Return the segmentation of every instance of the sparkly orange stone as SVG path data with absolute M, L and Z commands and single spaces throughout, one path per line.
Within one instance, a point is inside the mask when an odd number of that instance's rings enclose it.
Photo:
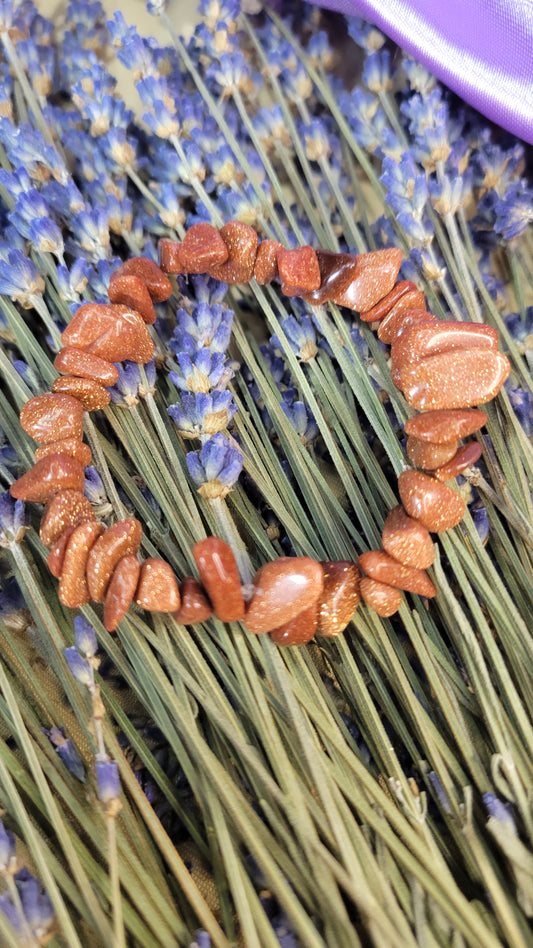
M 99 410 L 107 406 L 110 401 L 110 394 L 100 383 L 92 379 L 73 376 L 61 376 L 53 381 L 51 388 L 53 393 L 57 392 L 70 395 L 78 399 L 82 405 L 85 411 L 94 411 Z
M 117 271 L 111 275 L 108 288 L 108 295 L 111 303 L 122 304 L 139 313 L 146 324 L 153 324 L 156 319 L 156 314 L 152 299 L 146 285 L 140 277 L 133 274 L 121 274 Z
M 121 620 L 126 614 L 133 600 L 138 583 L 141 566 L 135 555 L 129 554 L 120 559 L 113 572 L 105 597 L 103 623 L 107 631 L 114 631 Z
M 473 349 L 451 351 L 437 354 L 412 365 L 406 364 L 401 370 L 401 388 L 409 404 L 418 410 L 467 408 L 488 402 L 496 396 L 509 374 L 510 366 L 508 359 L 501 353 L 488 350 Z
M 75 528 L 66 545 L 59 584 L 58 595 L 62 604 L 70 608 L 77 608 L 90 602 L 91 598 L 86 576 L 86 569 L 89 555 L 94 544 L 102 534 L 104 529 L 103 525 L 94 521 L 81 524 Z
M 385 343 L 390 344 L 394 341 L 399 328 L 404 322 L 407 313 L 416 313 L 420 314 L 426 311 L 426 303 L 424 295 L 420 290 L 414 289 L 403 294 L 383 319 L 378 328 L 378 338 Z
M 343 295 L 356 277 L 357 271 L 357 256 L 351 254 L 337 253 L 319 249 L 316 253 L 319 266 L 321 282 L 319 288 L 304 295 L 304 299 L 313 305 L 321 305 Z
M 375 550 L 361 555 L 358 560 L 360 568 L 373 579 L 386 584 L 427 597 L 432 597 L 436 595 L 436 588 L 424 570 L 404 565 L 396 560 L 383 550 Z
M 145 610 L 168 613 L 176 611 L 180 606 L 180 592 L 174 574 L 170 565 L 162 559 L 154 558 L 149 558 L 142 564 L 139 582 L 135 595 L 135 603 Z
M 82 465 L 76 459 L 63 455 L 51 454 L 36 462 L 34 466 L 10 486 L 10 493 L 15 498 L 30 502 L 45 503 L 57 492 L 70 489 L 83 492 L 85 478 Z
M 145 257 L 133 257 L 126 261 L 115 271 L 115 275 L 133 275 L 141 279 L 146 286 L 151 298 L 155 302 L 162 302 L 168 299 L 172 293 L 172 285 L 168 278 L 154 261 Z
M 229 545 L 219 538 L 215 537 L 209 537 L 196 543 L 193 548 L 193 554 L 199 573 L 200 582 L 204 587 L 211 603 L 215 616 L 222 621 L 227 622 L 243 619 L 245 610 L 241 589 L 241 582 L 235 557 Z
M 412 435 L 421 440 L 437 443 L 452 441 L 466 437 L 483 427 L 487 421 L 487 414 L 481 410 L 473 409 L 456 409 L 454 410 L 441 410 L 429 411 L 418 414 L 405 423 L 404 430 L 408 435 Z
M 396 387 L 401 387 L 401 367 L 409 362 L 409 356 L 410 352 L 409 341 L 411 330 L 423 326 L 430 329 L 438 326 L 438 319 L 422 310 L 403 310 L 397 322 L 396 333 L 391 346 L 391 374 Z
M 456 349 L 487 349 L 497 351 L 499 342 L 498 335 L 495 329 L 485 324 L 465 322 L 441 321 L 433 328 L 425 326 L 414 327 L 409 335 L 410 357 L 412 361 L 420 361 L 425 358 L 444 352 Z
M 109 362 L 118 362 L 126 360 L 142 363 L 150 361 L 154 353 L 154 345 L 140 314 L 121 304 L 91 303 L 79 307 L 62 335 L 62 344 L 87 351 Z
M 20 413 L 20 423 L 24 431 L 39 443 L 46 444 L 66 438 L 82 439 L 83 435 L 83 407 L 77 399 L 69 395 L 47 393 L 31 399 L 24 405 Z
M 40 447 L 35 451 L 35 460 L 39 460 L 50 454 L 66 455 L 75 459 L 85 468 L 91 463 L 92 455 L 90 447 L 82 441 L 74 438 L 68 438 L 60 441 L 55 441 Z
M 443 482 L 450 480 L 454 478 L 479 460 L 482 453 L 482 446 L 477 442 L 471 442 L 461 448 L 449 462 L 433 471 L 433 476 Z
M 103 602 L 115 568 L 119 561 L 124 556 L 137 553 L 142 537 L 142 528 L 140 522 L 133 518 L 127 518 L 109 527 L 98 539 L 90 553 L 87 565 L 87 581 L 91 597 L 96 602 Z
M 390 512 L 385 521 L 382 536 L 382 544 L 384 549 L 389 555 L 402 564 L 419 569 L 425 569 L 432 565 L 434 558 L 434 545 L 428 530 L 417 520 L 409 517 L 401 505 L 397 505 Z
M 317 628 L 317 601 L 309 607 L 305 609 L 292 619 L 271 631 L 270 636 L 273 642 L 279 646 L 293 646 L 305 644 L 313 638 Z
M 105 386 L 110 386 L 115 384 L 118 378 L 118 370 L 112 363 L 83 350 L 65 346 L 55 357 L 54 366 L 61 375 L 71 375 L 95 380 Z
M 424 470 L 433 470 L 447 463 L 455 454 L 457 450 L 458 441 L 443 442 L 439 444 L 434 444 L 430 442 L 419 439 L 411 435 L 407 437 L 406 450 L 407 454 L 413 465 Z
M 432 477 L 417 471 L 407 470 L 398 477 L 398 488 L 403 505 L 408 515 L 419 521 L 431 532 L 443 532 L 457 525 L 463 517 L 465 510 L 465 504 L 462 498 L 449 487 Z
M 254 264 L 253 276 L 259 284 L 264 285 L 269 283 L 278 276 L 278 257 L 284 246 L 275 240 L 267 239 L 260 242 L 258 248 Z
M 404 294 L 412 290 L 416 292 L 417 288 L 413 281 L 405 280 L 401 280 L 380 300 L 365 313 L 366 321 L 373 322 L 382 321 Z
M 282 293 L 288 296 L 302 296 L 319 288 L 321 284 L 321 277 L 318 259 L 315 250 L 310 246 L 302 246 L 291 250 L 282 249 L 279 253 L 277 260 Z
M 73 526 L 67 528 L 56 541 L 50 550 L 47 560 L 48 569 L 54 577 L 59 579 L 61 575 L 66 547 L 70 537 L 76 528 Z
M 75 490 L 65 490 L 55 494 L 48 503 L 44 511 L 41 521 L 39 534 L 41 540 L 45 546 L 50 547 L 54 545 L 66 528 L 71 526 L 75 527 L 84 522 L 96 519 L 93 509 L 89 501 L 82 492 Z
M 318 601 L 318 620 L 316 634 L 328 637 L 333 637 L 343 632 L 356 610 L 360 600 L 359 585 L 359 572 L 355 564 L 350 561 L 326 561 L 321 563 L 324 577 L 323 589 Z
M 280 557 L 260 568 L 253 580 L 254 590 L 253 596 L 248 604 L 244 621 L 246 626 L 251 632 L 258 633 L 270 632 L 281 624 L 289 621 L 316 602 L 322 591 L 324 579 L 322 565 L 308 557 Z
M 214 279 L 231 284 L 247 283 L 252 279 L 258 244 L 258 239 L 256 231 L 248 225 L 239 221 L 231 221 L 220 228 L 220 234 L 228 250 L 228 258 L 225 263 L 210 268 L 209 273 Z
M 180 590 L 181 600 L 181 605 L 178 611 L 173 616 L 176 622 L 183 625 L 199 623 L 207 620 L 212 613 L 212 608 L 200 585 L 193 577 L 187 576 L 182 581 Z
M 389 617 L 398 611 L 401 605 L 402 599 L 402 595 L 399 589 L 392 587 L 368 577 L 362 577 L 360 584 L 360 588 L 361 596 L 366 605 L 382 617 Z
M 353 279 L 344 291 L 334 296 L 333 301 L 341 306 L 345 306 L 360 313 L 361 319 L 365 319 L 364 314 L 369 310 L 393 288 L 401 263 L 402 256 L 400 250 L 396 248 L 387 249 L 358 255 L 356 259 L 356 270 Z
M 226 245 L 217 228 L 205 221 L 192 226 L 185 235 L 179 251 L 179 259 L 185 273 L 206 273 L 210 268 L 225 263 L 228 259 L 229 253 Z
M 179 256 L 179 250 L 181 246 L 180 242 L 162 238 L 159 243 L 160 266 L 162 271 L 167 274 L 171 274 L 176 275 L 183 272 Z

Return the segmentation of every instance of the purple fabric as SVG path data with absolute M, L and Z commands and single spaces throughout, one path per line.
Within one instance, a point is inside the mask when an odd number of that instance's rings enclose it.
M 359 16 L 373 23 L 466 101 L 491 120 L 533 145 L 533 0 L 310 0 L 319 5 L 351 15 Z

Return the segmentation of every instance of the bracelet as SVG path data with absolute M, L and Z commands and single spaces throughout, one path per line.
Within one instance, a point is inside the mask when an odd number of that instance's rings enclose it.
M 22 428 L 39 444 L 33 467 L 9 487 L 14 499 L 46 504 L 40 526 L 40 539 L 50 550 L 47 563 L 59 583 L 58 596 L 63 605 L 75 609 L 92 601 L 104 603 L 103 620 L 106 629 L 113 632 L 133 602 L 147 611 L 170 613 L 180 625 L 205 621 L 212 613 L 222 621 L 242 621 L 250 633 L 268 633 L 278 645 L 299 645 L 317 635 L 333 637 L 345 630 L 360 601 L 384 618 L 395 614 L 402 602 L 401 590 L 432 598 L 437 592 L 426 571 L 434 561 L 434 547 L 430 534 L 443 532 L 459 524 L 466 508 L 463 499 L 446 483 L 480 459 L 481 447 L 476 441 L 459 446 L 459 441 L 482 428 L 488 416 L 476 407 L 494 398 L 510 373 L 509 361 L 498 349 L 498 335 L 492 327 L 478 323 L 440 321 L 427 312 L 423 293 L 411 281 L 397 281 L 402 253 L 395 248 L 355 255 L 316 250 L 308 246 L 288 250 L 275 240 L 259 240 L 254 228 L 235 220 L 219 229 L 207 223 L 193 224 L 182 241 L 160 240 L 160 265 L 142 256 L 125 261 L 110 277 L 108 303 L 82 303 L 61 336 L 64 346 L 53 362 L 60 375 L 52 384 L 50 393 L 30 398 L 19 415 Z M 253 579 L 251 596 L 245 603 L 236 561 L 230 546 L 217 536 L 201 540 L 192 547 L 199 579 L 187 575 L 179 586 L 170 565 L 159 558 L 137 559 L 143 528 L 135 518 L 126 518 L 107 528 L 98 521 L 84 492 L 84 469 L 91 461 L 91 450 L 83 441 L 83 412 L 100 410 L 110 402 L 108 389 L 119 377 L 114 361 L 150 362 L 155 348 L 146 326 L 156 321 L 154 303 L 168 299 L 173 291 L 168 275 L 201 273 L 226 283 L 241 284 L 254 279 L 262 286 L 278 278 L 285 296 L 300 296 L 312 306 L 331 302 L 358 312 L 365 323 L 378 323 L 377 337 L 391 346 L 391 376 L 409 404 L 420 412 L 406 422 L 407 454 L 414 467 L 398 476 L 400 502 L 387 516 L 382 535 L 382 549 L 361 554 L 357 561 L 318 562 L 309 557 L 280 557 L 260 568 Z

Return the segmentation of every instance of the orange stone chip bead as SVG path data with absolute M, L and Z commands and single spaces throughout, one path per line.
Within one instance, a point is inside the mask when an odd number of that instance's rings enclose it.
M 365 314 L 369 322 L 381 321 L 397 303 L 404 294 L 412 290 L 416 291 L 416 285 L 411 281 L 403 280 L 397 282 L 389 293 L 388 293 L 369 309 Z
M 451 488 L 432 477 L 417 471 L 410 470 L 402 473 L 398 479 L 398 486 L 401 499 L 404 507 L 409 516 L 420 521 L 429 532 L 443 532 L 457 525 L 463 517 L 465 510 L 465 504 L 462 498 Z
M 174 574 L 170 565 L 163 560 L 156 558 L 149 558 L 142 564 L 139 582 L 135 595 L 135 603 L 145 610 L 169 613 L 176 611 L 180 606 L 180 592 Z
M 223 622 L 238 621 L 244 617 L 245 608 L 241 588 L 241 583 L 237 565 L 234 555 L 229 545 L 219 538 L 215 537 L 209 537 L 196 543 L 193 548 L 193 555 L 198 569 L 200 582 L 207 592 L 215 616 Z
M 434 562 L 434 545 L 429 532 L 418 520 L 409 517 L 402 506 L 398 505 L 391 510 L 385 521 L 382 536 L 382 544 L 384 549 L 389 555 L 402 564 L 419 569 L 427 569 Z
M 179 609 L 173 617 L 178 624 L 185 625 L 199 623 L 207 620 L 212 613 L 212 608 L 200 585 L 193 577 L 187 576 L 182 580 L 180 592 L 181 598 L 181 605 Z
M 438 322 L 436 318 L 426 310 L 425 305 L 411 308 L 401 308 L 398 303 L 399 308 L 392 313 L 387 315 L 380 324 L 377 333 L 379 339 L 383 342 L 390 345 L 399 341 L 400 337 L 416 324 L 431 323 L 435 324 Z
M 108 288 L 109 302 L 123 304 L 139 313 L 146 324 L 154 324 L 156 319 L 156 314 L 152 299 L 145 284 L 138 275 L 131 274 L 121 274 L 117 271 L 111 275 Z
M 229 250 L 216 227 L 206 222 L 202 222 L 192 226 L 185 235 L 179 250 L 179 258 L 183 272 L 194 274 L 199 273 L 204 273 L 212 267 L 225 263 L 229 255 Z
M 404 430 L 408 435 L 412 435 L 421 440 L 432 442 L 437 444 L 452 441 L 469 436 L 484 426 L 488 419 L 487 414 L 481 410 L 473 409 L 457 409 L 453 410 L 441 410 L 429 411 L 418 414 L 405 423 Z
M 277 259 L 279 276 L 281 283 L 282 294 L 289 296 L 301 296 L 319 288 L 321 284 L 321 274 L 317 254 L 311 246 L 303 246 L 292 250 L 281 250 Z
M 388 249 L 361 254 L 356 257 L 356 269 L 354 277 L 344 292 L 335 295 L 334 302 L 359 312 L 362 320 L 368 321 L 364 314 L 374 306 L 376 300 L 380 299 L 392 290 L 401 265 L 402 255 L 401 251 L 396 248 Z
M 108 386 L 114 385 L 118 379 L 118 370 L 112 363 L 88 352 L 67 346 L 61 349 L 54 360 L 54 366 L 60 374 L 77 376 L 83 378 L 89 378 L 99 382 L 103 385 Z
M 179 251 L 181 246 L 180 242 L 165 238 L 160 240 L 159 244 L 160 262 L 160 266 L 163 272 L 167 274 L 171 274 L 175 275 L 184 272 L 179 257 Z
M 510 366 L 508 359 L 502 353 L 481 349 L 471 349 L 439 353 L 413 365 L 405 364 L 401 370 L 401 389 L 410 405 L 419 411 L 443 409 L 467 408 L 488 402 L 496 396 L 509 374 Z
M 436 588 L 424 570 L 404 565 L 396 560 L 387 553 L 381 550 L 376 550 L 360 555 L 358 562 L 360 567 L 371 578 L 389 585 L 430 598 L 436 595 Z
M 56 541 L 52 547 L 47 558 L 47 563 L 49 570 L 54 577 L 59 579 L 61 575 L 66 547 L 70 537 L 76 528 L 73 526 L 67 528 Z
M 458 445 L 458 441 L 443 442 L 439 444 L 434 444 L 417 438 L 413 436 L 408 436 L 406 446 L 406 451 L 409 458 L 413 465 L 422 469 L 431 471 L 445 464 L 452 459 L 456 452 Z
M 323 571 L 324 581 L 323 590 L 317 603 L 318 613 L 316 634 L 327 637 L 334 637 L 344 631 L 356 610 L 360 601 L 359 582 L 359 572 L 355 564 L 350 561 L 325 561 L 321 563 Z
M 368 607 L 377 613 L 380 617 L 389 617 L 398 611 L 401 605 L 402 599 L 402 595 L 399 589 L 387 585 L 369 577 L 362 577 L 360 584 L 360 589 L 361 597 Z
M 477 442 L 473 442 L 464 445 L 448 463 L 433 471 L 433 476 L 443 482 L 450 480 L 454 478 L 479 460 L 482 453 L 482 446 Z
M 259 634 L 269 632 L 296 617 L 299 613 L 313 605 L 318 600 L 323 588 L 324 578 L 322 565 L 308 557 L 281 557 L 266 564 L 260 568 L 253 580 L 254 590 L 253 596 L 248 604 L 244 621 L 249 631 Z
M 94 544 L 103 533 L 104 529 L 103 525 L 95 521 L 91 521 L 82 524 L 74 529 L 66 545 L 60 577 L 58 593 L 61 603 L 70 608 L 77 608 L 90 602 L 91 596 L 87 582 L 86 571 L 89 556 Z
M 67 438 L 60 441 L 55 441 L 37 448 L 35 452 L 35 461 L 39 460 L 51 454 L 65 455 L 79 461 L 83 468 L 87 467 L 91 463 L 92 455 L 90 447 L 82 441 L 74 438 Z
M 279 646 L 292 646 L 305 644 L 313 638 L 317 628 L 317 601 L 309 607 L 305 609 L 292 619 L 280 626 L 274 629 L 270 633 L 270 637 L 273 642 Z
M 258 239 L 256 231 L 248 225 L 239 221 L 231 221 L 223 226 L 220 230 L 220 234 L 228 250 L 228 258 L 225 263 L 210 268 L 209 273 L 214 279 L 231 284 L 247 283 L 252 279 L 258 244 Z
M 136 554 L 142 539 L 142 528 L 140 522 L 133 518 L 126 518 L 109 527 L 98 539 L 90 553 L 87 565 L 87 581 L 91 598 L 98 603 L 104 601 L 107 590 L 115 568 L 122 557 L 131 554 Z
M 133 600 L 138 584 L 141 566 L 136 556 L 132 554 L 128 554 L 120 559 L 113 572 L 105 598 L 103 624 L 107 631 L 114 631 L 127 612 Z
M 24 405 L 20 413 L 20 423 L 24 431 L 40 444 L 46 444 L 66 438 L 83 439 L 83 407 L 77 399 L 67 394 L 59 394 L 47 393 L 31 399 Z
M 40 527 L 40 538 L 45 546 L 50 547 L 54 545 L 65 529 L 72 526 L 74 527 L 86 521 L 91 521 L 96 519 L 92 506 L 83 493 L 75 490 L 65 490 L 55 494 L 48 503 L 42 517 Z
M 268 284 L 278 276 L 278 257 L 280 253 L 284 249 L 282 244 L 270 239 L 266 239 L 259 243 L 254 265 L 253 275 L 257 282 L 262 285 Z
M 153 260 L 145 257 L 133 257 L 124 262 L 115 272 L 115 277 L 126 275 L 133 275 L 139 278 L 147 288 L 151 298 L 155 302 L 162 302 L 168 299 L 172 293 L 172 285 L 160 268 Z
M 110 401 L 110 394 L 100 383 L 92 379 L 69 376 L 63 376 L 54 380 L 51 386 L 52 392 L 57 392 L 70 395 L 78 399 L 85 411 L 97 411 L 107 406 Z
M 408 281 L 402 281 L 396 285 L 388 296 L 390 304 L 383 313 L 378 330 L 378 338 L 387 344 L 391 344 L 395 338 L 399 327 L 402 323 L 405 313 L 413 311 L 419 312 L 427 309 L 424 295 L 413 283 L 393 301 L 396 289 Z M 376 318 L 375 313 L 380 311 L 381 303 L 378 304 L 365 314 L 365 321 L 371 317 Z
M 30 502 L 45 503 L 57 492 L 70 489 L 83 492 L 85 477 L 82 465 L 75 459 L 65 455 L 51 454 L 36 462 L 34 466 L 10 486 L 10 493 L 14 498 Z
M 62 334 L 63 345 L 84 350 L 106 361 L 119 362 L 126 360 L 142 363 L 150 361 L 154 353 L 154 345 L 140 314 L 121 304 L 91 303 L 82 304 L 76 311 L 71 321 Z

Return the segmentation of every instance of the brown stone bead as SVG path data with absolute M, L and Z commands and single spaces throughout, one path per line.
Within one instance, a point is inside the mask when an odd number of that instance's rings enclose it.
M 408 436 L 406 446 L 406 451 L 411 463 L 415 466 L 424 470 L 432 471 L 450 461 L 456 453 L 458 445 L 458 441 L 445 442 L 438 444 L 434 444 L 430 442 L 424 441 L 413 436 Z
M 279 646 L 295 646 L 304 644 L 310 641 L 313 637 L 317 629 L 317 601 L 309 607 L 303 610 L 290 620 L 270 632 L 270 637 L 273 642 Z
M 228 250 L 228 258 L 226 262 L 210 269 L 209 273 L 214 279 L 231 284 L 247 283 L 252 279 L 258 244 L 257 232 L 250 226 L 239 221 L 231 221 L 223 226 L 220 230 L 220 234 Z
M 173 290 L 170 282 L 168 278 L 154 261 L 145 257 L 133 257 L 126 261 L 115 271 L 115 275 L 133 275 L 139 277 L 146 286 L 151 298 L 155 302 L 162 302 L 168 299 L 171 295 Z
M 193 577 L 187 576 L 182 580 L 180 592 L 181 598 L 181 605 L 179 609 L 173 617 L 178 624 L 186 625 L 198 623 L 206 621 L 212 613 L 212 608 L 200 585 Z
M 178 585 L 171 567 L 168 563 L 161 559 L 155 558 L 149 558 L 142 564 L 139 582 L 135 595 L 135 603 L 145 610 L 168 613 L 175 612 L 180 606 L 181 601 Z
M 341 306 L 345 306 L 360 313 L 362 321 L 367 321 L 365 314 L 384 296 L 393 288 L 401 263 L 402 255 L 400 250 L 395 247 L 390 249 L 361 254 L 356 257 L 356 269 L 354 277 L 348 287 L 341 293 L 334 296 L 333 301 Z
M 398 488 L 403 505 L 408 515 L 418 520 L 431 532 L 443 532 L 457 525 L 463 517 L 465 510 L 465 504 L 462 498 L 449 487 L 432 477 L 417 471 L 407 470 L 398 477 Z
M 492 327 L 476 323 L 438 322 L 434 325 L 413 325 L 403 337 L 399 344 L 394 343 L 392 349 L 392 357 L 397 370 L 401 370 L 403 365 L 419 363 L 426 358 L 442 353 L 466 349 L 470 350 L 479 349 L 496 351 L 498 347 L 498 337 L 496 332 Z
M 241 583 L 235 558 L 230 546 L 221 539 L 216 537 L 209 537 L 196 543 L 193 548 L 193 554 L 199 573 L 200 582 L 204 587 L 211 603 L 215 616 L 222 621 L 228 622 L 243 619 L 245 610 L 241 588 Z
M 278 270 L 282 293 L 288 296 L 303 296 L 310 292 L 319 289 L 321 282 L 320 270 L 317 255 L 314 249 L 309 246 L 302 246 L 292 250 L 281 249 L 278 256 Z
M 217 228 L 205 221 L 192 226 L 185 235 L 179 251 L 179 258 L 184 272 L 194 274 L 203 274 L 215 266 L 223 264 L 228 260 L 229 253 L 228 248 Z
M 257 282 L 262 285 L 268 284 L 278 276 L 278 256 L 283 249 L 283 245 L 274 240 L 266 239 L 259 243 L 254 265 L 253 275 Z
M 427 311 L 425 307 L 410 307 L 406 308 L 400 308 L 391 315 L 387 315 L 379 325 L 377 333 L 379 339 L 383 342 L 390 345 L 397 340 L 402 332 L 404 332 L 413 325 L 423 323 L 438 323 L 437 318 Z
M 120 559 L 113 572 L 105 597 L 103 624 L 107 631 L 111 632 L 115 630 L 121 620 L 126 614 L 133 600 L 138 584 L 141 566 L 135 555 L 129 554 Z
M 181 246 L 180 242 L 162 238 L 159 243 L 160 266 L 162 271 L 167 274 L 174 275 L 182 273 L 183 269 L 180 261 L 179 252 Z
M 361 596 L 366 605 L 382 617 L 390 617 L 399 610 L 402 600 L 402 595 L 399 589 L 392 587 L 368 577 L 362 577 L 360 584 L 360 588 Z
M 70 489 L 83 492 L 85 477 L 82 465 L 76 459 L 63 455 L 51 454 L 36 462 L 34 466 L 10 486 L 10 493 L 14 498 L 30 502 L 46 503 L 55 493 Z
M 90 302 L 79 307 L 62 335 L 62 344 L 84 350 L 110 362 L 119 362 L 126 360 L 142 363 L 150 361 L 154 353 L 154 344 L 147 330 L 146 325 L 140 314 L 121 304 L 94 303 Z
M 35 460 L 37 461 L 51 454 L 65 455 L 75 459 L 85 468 L 91 463 L 92 455 L 90 447 L 82 441 L 74 438 L 69 438 L 59 441 L 55 441 L 49 444 L 43 445 L 35 451 Z
M 41 540 L 45 546 L 49 547 L 53 546 L 66 528 L 71 526 L 75 527 L 84 522 L 96 519 L 92 506 L 84 494 L 76 490 L 64 490 L 54 495 L 46 506 L 41 520 L 39 534 Z
M 140 522 L 133 518 L 127 518 L 109 527 L 97 541 L 90 554 L 87 564 L 87 580 L 91 598 L 97 602 L 103 602 L 114 570 L 120 559 L 129 554 L 136 554 L 140 545 L 142 537 L 142 528 Z
M 66 529 L 56 541 L 51 548 L 47 560 L 48 569 L 54 577 L 59 579 L 61 575 L 66 547 L 70 537 L 76 528 L 72 526 Z
M 473 349 L 446 352 L 427 358 L 414 365 L 405 365 L 401 371 L 401 388 L 408 403 L 417 410 L 453 409 L 462 407 L 467 408 L 488 402 L 496 396 L 509 374 L 510 366 L 508 359 L 501 353 L 489 350 Z
M 118 369 L 110 362 L 83 350 L 65 346 L 55 357 L 54 366 L 61 375 L 71 375 L 95 380 L 105 386 L 113 386 L 118 379 Z
M 319 288 L 303 295 L 304 299 L 313 305 L 320 305 L 343 295 L 356 277 L 357 269 L 357 256 L 349 254 L 336 253 L 319 249 L 316 253 L 319 266 L 321 282 Z
M 259 634 L 272 631 L 282 623 L 288 622 L 305 609 L 309 608 L 319 597 L 322 591 L 324 579 L 322 565 L 308 557 L 280 557 L 260 568 L 253 580 L 254 592 L 247 606 L 244 622 L 249 631 Z
M 450 461 L 432 472 L 434 476 L 440 481 L 444 482 L 452 479 L 478 461 L 482 453 L 482 446 L 477 442 L 471 442 L 461 448 Z
M 87 561 L 92 548 L 104 531 L 103 525 L 92 520 L 75 528 L 66 545 L 59 584 L 58 595 L 62 604 L 70 608 L 77 608 L 90 602 L 91 598 L 86 576 Z
M 47 393 L 30 399 L 23 407 L 20 414 L 20 424 L 24 431 L 39 443 L 46 444 L 66 438 L 82 439 L 83 435 L 83 407 L 77 399 L 69 395 Z
M 316 634 L 327 637 L 333 637 L 343 632 L 356 610 L 360 600 L 359 585 L 359 572 L 355 564 L 350 561 L 325 561 L 321 563 L 324 576 L 323 590 L 319 597 L 317 605 L 318 615 Z
M 389 345 L 394 339 L 400 324 L 403 322 L 404 314 L 408 311 L 426 311 L 426 304 L 424 294 L 419 290 L 415 288 L 409 290 L 403 294 L 389 310 L 380 323 L 378 330 L 378 338 Z M 365 320 L 368 319 L 368 312 L 365 316 Z
M 401 387 L 401 369 L 409 360 L 410 347 L 409 346 L 409 336 L 412 329 L 422 326 L 426 327 L 430 330 L 438 325 L 438 320 L 430 314 L 420 310 L 404 310 L 400 315 L 401 319 L 391 346 L 391 374 L 394 382 L 397 387 Z
M 156 314 L 152 299 L 146 285 L 140 277 L 133 274 L 121 274 L 117 271 L 111 275 L 108 288 L 108 295 L 111 303 L 122 304 L 139 313 L 146 324 L 154 324 L 156 319 Z
M 371 578 L 389 585 L 430 598 L 436 596 L 436 588 L 424 570 L 404 565 L 396 560 L 383 550 L 375 550 L 361 555 L 358 560 L 360 568 Z
M 390 292 L 366 312 L 366 321 L 373 322 L 382 321 L 404 294 L 412 290 L 416 292 L 417 288 L 413 281 L 406 280 L 402 280 L 395 284 Z
M 99 410 L 107 406 L 110 401 L 110 394 L 100 383 L 92 379 L 73 376 L 61 376 L 53 381 L 51 388 L 52 392 L 71 395 L 79 400 L 85 411 L 94 411 Z
M 412 435 L 421 440 L 432 442 L 436 444 L 459 439 L 466 437 L 483 427 L 487 421 L 488 415 L 480 409 L 456 409 L 454 410 L 439 410 L 423 412 L 414 416 L 405 423 L 404 430 L 408 435 Z
M 419 569 L 426 569 L 431 566 L 434 560 L 434 545 L 429 532 L 418 520 L 409 517 L 401 505 L 397 505 L 390 512 L 385 521 L 382 536 L 382 544 L 384 549 L 389 555 L 402 564 Z

